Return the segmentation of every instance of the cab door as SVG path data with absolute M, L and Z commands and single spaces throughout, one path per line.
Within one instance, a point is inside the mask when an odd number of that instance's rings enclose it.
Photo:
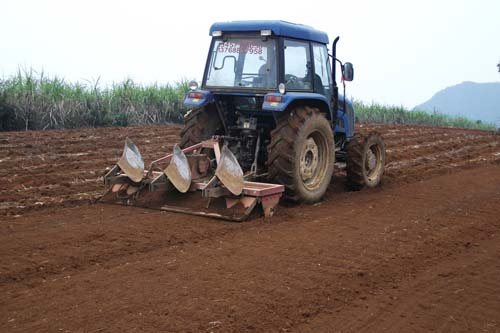
M 326 45 L 317 43 L 312 43 L 313 54 L 314 62 L 314 75 L 313 80 L 314 92 L 324 95 L 329 103 L 331 103 L 332 92 L 331 87 L 331 65 L 329 60 L 328 51 Z

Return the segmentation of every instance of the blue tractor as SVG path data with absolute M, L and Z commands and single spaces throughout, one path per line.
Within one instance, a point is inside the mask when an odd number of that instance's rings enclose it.
M 349 186 L 355 189 L 378 186 L 384 171 L 385 155 L 384 142 L 376 132 L 364 137 L 354 133 L 355 118 L 352 103 L 338 93 L 336 78 L 336 63 L 340 64 L 342 81 L 352 81 L 354 74 L 352 63 L 341 63 L 336 56 L 337 37 L 333 42 L 330 55 L 328 51 L 329 40 L 327 34 L 307 26 L 281 21 L 238 21 L 233 22 L 214 23 L 209 30 L 212 39 L 201 87 L 193 82 L 183 104 L 192 109 L 185 115 L 185 126 L 181 134 L 181 147 L 187 147 L 215 135 L 225 136 L 229 148 L 236 157 L 244 172 L 253 177 L 284 185 L 286 189 L 286 198 L 298 202 L 314 203 L 321 199 L 330 184 L 336 160 L 345 161 Z
M 103 178 L 113 199 L 123 204 L 145 206 L 166 210 L 240 221 L 246 219 L 256 206 L 261 206 L 265 216 L 271 216 L 281 197 L 297 202 L 315 203 L 323 197 L 331 181 L 336 160 L 345 162 L 348 182 L 352 188 L 375 187 L 380 183 L 384 171 L 385 150 L 383 140 L 377 132 L 364 136 L 354 133 L 355 118 L 352 103 L 338 93 L 336 69 L 339 62 L 343 82 L 353 80 L 354 73 L 352 63 L 342 63 L 336 56 L 337 37 L 333 42 L 330 55 L 328 51 L 329 37 L 324 33 L 307 26 L 281 21 L 244 21 L 212 24 L 210 31 L 212 38 L 201 86 L 193 81 L 183 103 L 190 109 L 185 115 L 185 122 L 179 145 L 175 145 L 172 152 L 152 162 L 147 171 L 138 148 L 127 138 L 122 158 Z M 201 199 L 193 194 L 202 191 Z

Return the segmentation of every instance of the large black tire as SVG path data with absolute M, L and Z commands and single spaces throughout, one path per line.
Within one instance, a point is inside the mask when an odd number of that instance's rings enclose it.
M 360 190 L 364 188 L 372 188 L 380 185 L 385 168 L 385 145 L 380 135 L 376 132 L 372 132 L 368 135 L 364 136 L 357 134 L 346 144 L 346 162 L 347 178 L 349 187 L 354 190 Z
M 214 135 L 219 134 L 222 128 L 222 125 L 218 114 L 214 107 L 206 106 L 204 107 L 190 110 L 184 118 L 184 127 L 181 132 L 180 148 L 184 148 L 189 147 L 202 141 L 208 139 Z
M 268 157 L 267 164 L 270 181 L 276 182 L 285 185 L 285 197 L 289 200 L 296 202 L 314 203 L 321 200 L 329 185 L 332 177 L 335 159 L 335 147 L 332 129 L 328 120 L 318 109 L 305 106 L 294 108 L 290 113 L 279 118 L 276 128 L 271 133 L 271 141 L 267 147 Z

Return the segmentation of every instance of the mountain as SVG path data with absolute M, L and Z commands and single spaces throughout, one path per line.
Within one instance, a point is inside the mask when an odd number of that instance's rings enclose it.
M 463 83 L 443 89 L 437 93 L 430 99 L 414 108 L 416 110 L 421 110 L 429 112 L 437 111 L 444 114 L 455 116 L 463 116 L 473 120 L 480 120 L 484 122 L 488 122 L 500 124 L 500 82 L 486 83 L 463 82 Z

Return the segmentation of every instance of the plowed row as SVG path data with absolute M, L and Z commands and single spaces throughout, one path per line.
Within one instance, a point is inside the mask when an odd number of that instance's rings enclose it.
M 259 217 L 240 224 L 166 212 L 106 204 L 89 204 L 104 191 L 101 178 L 106 167 L 112 166 L 121 154 L 124 138 L 129 136 L 138 144 L 147 161 L 169 151 L 177 139 L 180 126 L 137 127 L 62 131 L 0 133 L 0 332 L 415 332 L 499 332 L 500 322 L 500 137 L 486 132 L 442 128 L 370 125 L 358 128 L 362 133 L 376 130 L 382 133 L 387 145 L 387 170 L 382 187 L 356 192 L 346 191 L 345 171 L 340 164 L 325 199 L 316 205 L 283 205 L 270 221 Z
M 61 206 L 73 206 L 92 202 L 103 192 L 102 177 L 106 169 L 114 164 L 121 155 L 125 138 L 130 137 L 139 146 L 146 162 L 170 152 L 174 143 L 178 142 L 180 126 L 176 125 L 161 126 L 89 129 L 60 131 L 0 133 L 0 215 L 19 215 L 29 211 Z M 500 161 L 500 137 L 487 132 L 445 128 L 408 126 L 364 125 L 357 129 L 363 132 L 378 130 L 385 139 L 387 151 L 387 170 L 385 179 L 387 183 L 421 180 L 432 176 L 491 162 Z M 342 166 L 336 170 L 339 176 L 343 175 Z M 332 186 L 334 191 L 345 189 Z

